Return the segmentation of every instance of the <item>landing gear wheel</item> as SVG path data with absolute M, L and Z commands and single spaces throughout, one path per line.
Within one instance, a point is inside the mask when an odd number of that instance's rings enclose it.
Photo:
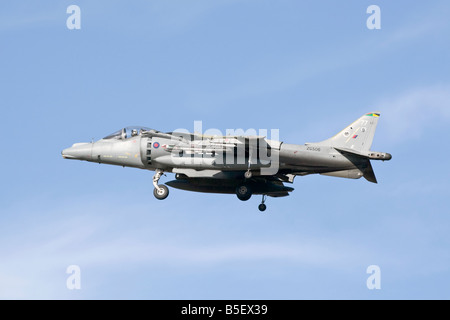
M 240 201 L 246 201 L 250 199 L 252 195 L 252 192 L 250 188 L 246 185 L 241 185 L 236 188 L 236 194 Z
M 262 212 L 264 212 L 265 211 L 267 207 L 266 208 L 265 202 L 267 198 L 267 195 L 264 195 L 263 193 L 262 197 L 262 201 L 260 205 L 259 204 L 258 209 Z
M 169 194 L 169 190 L 167 186 L 163 185 L 158 185 L 158 188 L 155 188 L 153 192 L 154 195 L 156 199 L 161 200 L 165 199 L 167 198 Z
M 252 172 L 249 170 L 244 173 L 244 177 L 247 179 L 250 179 L 252 176 Z

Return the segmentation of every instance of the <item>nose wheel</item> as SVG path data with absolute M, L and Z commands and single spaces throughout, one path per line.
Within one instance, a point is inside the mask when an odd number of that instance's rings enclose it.
M 267 208 L 266 204 L 265 206 L 265 201 L 267 197 L 266 195 L 262 195 L 262 201 L 260 205 L 259 203 L 258 209 L 262 212 L 264 212 Z
M 163 185 L 158 185 L 159 180 L 161 177 L 164 171 L 161 169 L 157 169 L 155 170 L 155 174 L 153 177 L 153 183 L 154 189 L 153 193 L 156 199 L 161 200 L 167 198 L 169 194 L 169 190 L 167 186 Z
M 156 199 L 161 200 L 163 200 L 168 197 L 169 193 L 169 190 L 167 186 L 163 185 L 158 185 L 158 188 L 155 188 L 153 192 L 154 195 Z

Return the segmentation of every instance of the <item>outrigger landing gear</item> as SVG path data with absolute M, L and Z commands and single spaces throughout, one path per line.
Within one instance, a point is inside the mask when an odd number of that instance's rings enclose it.
M 265 211 L 267 207 L 266 207 L 265 203 L 264 205 L 267 196 L 266 195 L 262 195 L 262 202 L 258 207 L 258 208 L 261 212 Z
M 158 200 L 162 200 L 168 197 L 169 191 L 168 187 L 164 185 L 158 185 L 159 180 L 161 177 L 164 171 L 161 169 L 157 169 L 155 170 L 155 174 L 153 177 L 153 184 L 155 188 L 154 189 L 153 193 L 156 199 L 157 198 Z

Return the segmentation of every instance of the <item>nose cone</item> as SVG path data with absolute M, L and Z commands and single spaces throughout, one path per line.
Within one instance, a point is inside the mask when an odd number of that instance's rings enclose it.
M 61 153 L 63 158 L 68 159 L 85 160 L 89 161 L 92 157 L 92 143 L 76 143 L 71 147 L 64 149 Z

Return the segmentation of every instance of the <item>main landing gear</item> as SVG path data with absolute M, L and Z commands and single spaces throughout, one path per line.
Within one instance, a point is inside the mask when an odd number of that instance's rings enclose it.
M 250 199 L 252 195 L 252 191 L 250 187 L 246 184 L 242 184 L 242 185 L 237 186 L 235 191 L 237 196 L 239 200 L 244 201 L 246 201 Z M 262 200 L 261 204 L 259 204 L 258 208 L 261 212 L 266 211 L 267 207 L 265 204 L 266 198 L 267 200 L 267 195 L 262 194 Z
M 156 169 L 155 171 L 155 175 L 153 177 L 153 184 L 155 188 L 154 189 L 153 193 L 156 199 L 161 200 L 165 199 L 167 198 L 169 194 L 169 190 L 167 186 L 163 185 L 158 185 L 159 180 L 161 177 L 164 171 L 160 169 Z
M 246 201 L 250 199 L 252 195 L 252 193 L 251 189 L 248 185 L 244 184 L 237 186 L 236 188 L 236 194 L 239 200 L 244 201 Z

